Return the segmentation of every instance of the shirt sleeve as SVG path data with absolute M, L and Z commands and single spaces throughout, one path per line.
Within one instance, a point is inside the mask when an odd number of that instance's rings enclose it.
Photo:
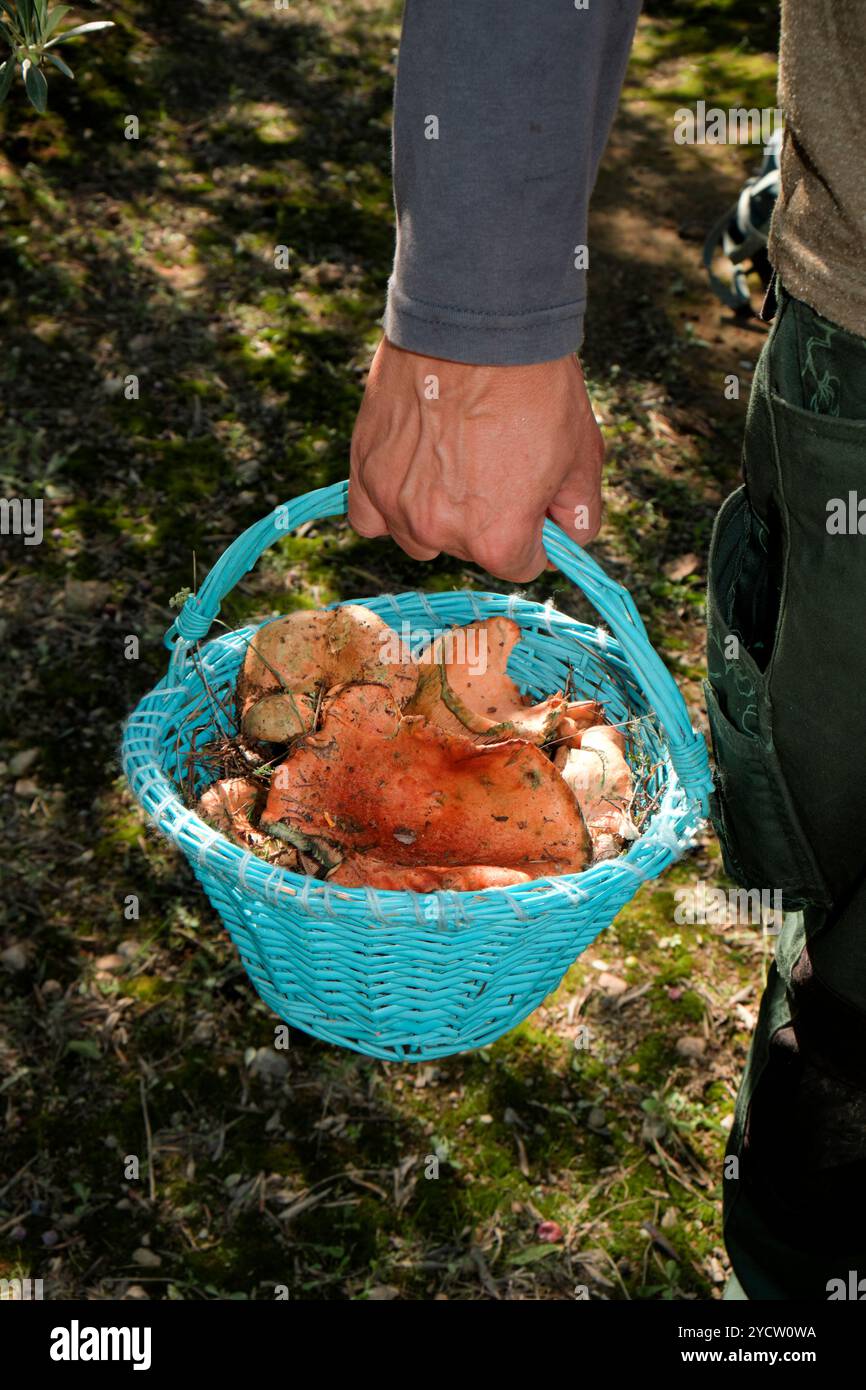
M 641 0 L 586 0 L 586 9 L 569 0 L 406 0 L 395 96 L 394 131 L 394 190 L 397 221 L 397 245 L 384 322 L 386 336 L 396 345 L 419 353 L 471 363 L 501 365 L 542 362 L 566 355 L 581 346 L 586 295 L 588 202 L 617 105 Z

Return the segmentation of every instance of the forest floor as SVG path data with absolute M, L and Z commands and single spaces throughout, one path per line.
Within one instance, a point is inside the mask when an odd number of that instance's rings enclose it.
M 719 1298 L 727 1268 L 721 1233 L 721 1158 L 772 943 L 759 927 L 678 924 L 675 889 L 724 883 L 711 836 L 661 881 L 645 886 L 530 1019 L 492 1046 L 422 1066 L 377 1062 L 294 1034 L 288 1053 L 273 1051 L 273 1024 L 185 861 L 145 825 L 118 772 L 120 721 L 163 672 L 170 597 L 201 579 L 228 541 L 281 500 L 345 476 L 352 425 L 377 331 L 393 244 L 388 132 L 400 7 L 380 0 L 299 0 L 283 13 L 266 0 L 163 6 L 152 0 L 109 0 L 87 16 L 111 14 L 119 28 L 81 44 L 76 86 L 56 75 L 48 116 L 36 118 L 16 91 L 0 114 L 0 494 L 45 499 L 45 543 L 4 537 L 0 575 L 4 677 L 0 788 L 6 884 L 0 927 L 0 1274 L 43 1277 L 48 1297 L 273 1298 L 277 1285 L 299 1298 L 502 1298 Z M 760 160 L 760 147 L 675 145 L 672 114 L 680 105 L 775 106 L 775 5 L 709 0 L 645 7 L 619 117 L 593 200 L 588 328 L 582 359 L 607 442 L 606 523 L 592 553 L 631 590 L 651 637 L 702 723 L 705 557 L 715 510 L 736 483 L 748 388 L 766 328 L 734 317 L 710 295 L 700 263 L 701 239 Z M 225 623 L 391 590 L 498 586 L 445 556 L 419 571 L 397 548 L 331 523 L 279 544 L 223 605 Z M 528 591 L 586 619 L 588 603 L 551 573 Z M 291 248 L 289 271 L 274 269 L 274 244 Z M 540 1222 L 557 1222 L 562 1239 L 540 1239 Z M 139 116 L 139 140 L 123 138 L 128 115 Z M 439 1180 L 424 1178 L 427 1155 L 439 1158 Z M 724 397 L 729 375 L 740 378 L 739 400 Z M 123 389 L 129 373 L 142 383 L 135 401 Z

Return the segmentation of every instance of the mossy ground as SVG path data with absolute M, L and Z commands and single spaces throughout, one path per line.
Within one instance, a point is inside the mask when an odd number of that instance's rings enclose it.
M 162 672 L 169 596 L 202 576 L 237 532 L 287 496 L 341 478 L 393 250 L 388 131 L 399 6 L 386 0 L 300 1 L 281 13 L 265 0 L 192 6 L 111 0 L 117 30 L 80 47 L 78 84 L 52 81 L 50 115 L 37 120 L 16 96 L 4 108 L 0 138 L 0 300 L 5 346 L 0 362 L 0 492 L 46 499 L 45 543 L 3 542 L 5 914 L 0 945 L 22 944 L 27 967 L 1 973 L 0 1273 L 43 1276 L 53 1297 L 273 1298 L 276 1285 L 315 1298 L 571 1298 L 582 1285 L 599 1298 L 718 1297 L 726 1269 L 720 1229 L 720 1160 L 767 957 L 760 933 L 676 925 L 674 888 L 720 877 L 712 842 L 634 900 L 531 1019 L 487 1050 L 419 1067 L 380 1064 L 294 1036 L 280 1076 L 260 1074 L 275 1022 L 255 995 L 185 864 L 145 827 L 118 778 L 118 722 Z M 773 5 L 713 0 L 647 7 L 593 209 L 591 299 L 584 362 L 608 442 L 607 522 L 594 552 L 629 588 L 699 719 L 705 550 L 714 510 L 735 481 L 748 384 L 764 329 L 735 320 L 709 296 L 699 266 L 699 239 L 756 162 L 756 149 L 676 147 L 672 112 L 683 103 L 773 105 Z M 284 542 L 238 587 L 222 613 L 226 621 L 419 584 L 418 569 L 393 546 L 361 540 L 339 524 Z M 424 568 L 426 588 L 492 583 L 445 557 Z M 551 574 L 532 590 L 585 617 L 588 605 Z M 35 747 L 31 791 L 16 795 L 11 758 Z M 723 398 L 726 374 L 741 376 L 740 400 Z M 562 1241 L 539 1240 L 540 1221 L 558 1222 Z M 140 117 L 140 139 L 123 138 L 126 115 Z M 129 941 L 121 967 L 96 964 Z M 274 267 L 276 244 L 289 247 L 288 270 Z M 139 1178 L 124 1177 L 126 1156 L 139 1157 Z M 128 634 L 140 640 L 139 659 L 125 659 Z

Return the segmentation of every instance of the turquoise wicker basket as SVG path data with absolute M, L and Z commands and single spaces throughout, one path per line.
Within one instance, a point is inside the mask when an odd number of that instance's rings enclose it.
M 271 866 L 218 833 L 184 804 L 178 789 L 193 782 L 199 793 L 214 775 L 196 751 L 233 727 L 233 687 L 253 626 L 203 642 L 226 595 L 270 545 L 304 523 L 345 513 L 347 483 L 314 491 L 280 508 L 246 531 L 222 554 L 197 594 L 189 598 L 165 638 L 172 651 L 168 674 L 140 703 L 125 725 L 121 757 L 133 793 L 158 827 L 178 844 L 227 928 L 258 993 L 280 1018 L 322 1039 L 379 1058 L 417 1061 L 489 1044 L 530 1014 L 558 984 L 571 964 L 634 895 L 641 882 L 655 877 L 689 847 L 705 810 L 711 783 L 705 740 L 691 728 L 683 698 L 650 643 L 630 597 L 552 523 L 545 523 L 544 542 L 550 559 L 586 593 L 611 631 L 587 626 L 553 608 L 512 595 L 468 591 L 387 595 L 362 602 L 399 630 L 407 622 L 413 637 L 502 613 L 518 622 L 524 635 L 508 666 L 517 683 L 537 700 L 564 687 L 569 670 L 577 695 L 597 695 L 615 721 L 632 719 L 628 753 L 653 767 L 650 790 L 653 808 L 627 853 L 582 872 L 484 892 L 413 893 L 342 888 Z

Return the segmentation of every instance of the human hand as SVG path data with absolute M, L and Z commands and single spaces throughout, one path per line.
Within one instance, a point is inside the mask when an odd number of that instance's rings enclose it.
M 578 358 L 572 355 L 545 363 L 521 366 L 478 366 L 420 355 L 398 348 L 383 338 L 375 354 L 352 440 L 348 516 L 356 532 L 369 538 L 389 534 L 413 559 L 430 560 L 441 552 L 473 562 L 499 578 L 521 583 L 534 579 L 548 565 L 540 534 L 545 515 L 554 519 L 570 537 L 584 545 L 596 535 L 600 526 L 603 438 L 594 419 Z

